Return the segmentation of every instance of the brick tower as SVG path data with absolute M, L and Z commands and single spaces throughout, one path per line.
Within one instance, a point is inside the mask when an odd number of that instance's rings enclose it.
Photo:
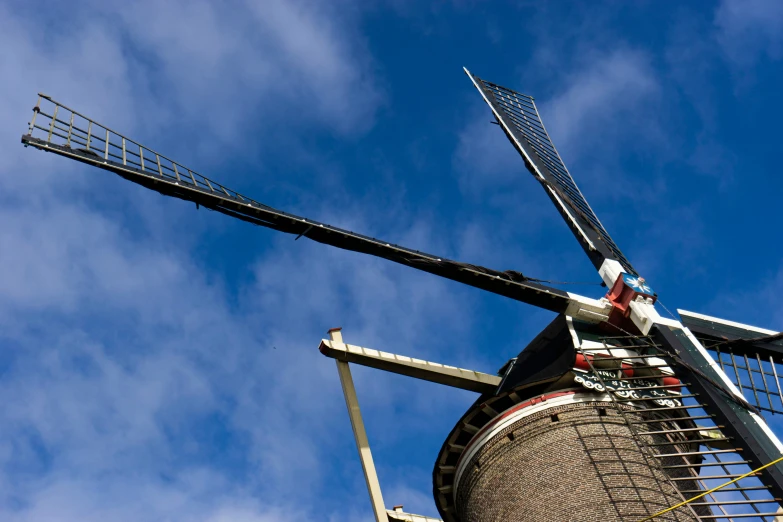
M 626 347 L 614 347 L 592 341 L 568 319 L 558 318 L 522 352 L 514 364 L 501 370 L 507 377 L 517 374 L 517 381 L 501 384 L 501 394 L 482 396 L 457 423 L 440 452 L 434 471 L 434 494 L 444 521 L 454 522 L 637 521 L 681 502 L 699 490 L 695 480 L 688 480 L 691 469 L 677 464 L 693 465 L 686 455 L 699 446 L 690 442 L 677 406 L 681 404 L 675 391 L 650 395 L 636 393 L 636 401 L 620 401 L 613 390 L 628 375 L 651 374 L 634 389 L 647 389 L 670 381 L 657 358 L 641 356 Z M 661 516 L 658 520 L 695 521 L 702 508 L 686 506 Z M 519 375 L 528 362 L 533 370 Z

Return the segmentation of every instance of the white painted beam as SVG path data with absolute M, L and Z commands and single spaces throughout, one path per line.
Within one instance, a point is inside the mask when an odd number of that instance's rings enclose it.
M 440 519 L 437 519 L 420 515 L 411 514 L 396 510 L 387 510 L 387 514 L 390 522 L 444 522 Z
M 490 393 L 495 391 L 501 382 L 500 376 L 455 367 L 353 345 L 345 344 L 341 341 L 323 339 L 319 347 L 321 353 L 336 360 L 358 364 L 420 379 L 480 393 Z
M 389 522 L 384 503 L 366 432 L 364 426 L 354 385 L 348 363 L 340 360 L 336 360 L 337 367 L 353 431 L 374 513 L 376 522 Z M 329 332 L 333 342 L 343 343 L 340 329 L 334 329 Z
M 710 316 L 703 314 L 688 311 L 680 309 L 676 310 L 682 317 L 690 317 L 707 321 L 735 328 L 746 330 L 750 332 L 759 334 L 759 336 L 772 335 L 779 333 L 775 331 L 741 323 Z

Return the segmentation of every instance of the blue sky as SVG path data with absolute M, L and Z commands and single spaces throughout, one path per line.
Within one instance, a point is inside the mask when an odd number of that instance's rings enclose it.
M 614 239 L 672 310 L 679 307 L 778 330 L 783 328 L 780 145 L 783 110 L 783 3 L 771 1 L 550 3 L 415 2 L 291 1 L 212 3 L 201 1 L 133 2 L 26 3 L 0 0 L 0 139 L 0 267 L 0 519 L 11 521 L 361 521 L 371 515 L 334 364 L 315 349 L 328 328 L 342 325 L 347 342 L 492 373 L 552 319 L 546 312 L 389 263 L 267 231 L 149 192 L 102 172 L 18 145 L 39 90 L 111 127 L 269 205 L 432 253 L 547 279 L 598 282 L 598 277 L 539 186 L 527 173 L 461 68 L 536 97 L 545 123 L 570 170 Z M 387 504 L 434 516 L 429 476 L 439 445 L 474 395 L 358 367 L 354 374 Z M 587 285 L 577 290 L 598 297 L 601 288 Z

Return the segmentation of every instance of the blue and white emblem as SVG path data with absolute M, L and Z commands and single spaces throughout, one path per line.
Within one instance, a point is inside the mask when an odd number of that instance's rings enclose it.
M 652 288 L 648 285 L 646 283 L 645 279 L 641 277 L 637 277 L 629 274 L 623 273 L 623 279 L 626 284 L 637 292 L 646 294 L 650 295 L 654 295 Z

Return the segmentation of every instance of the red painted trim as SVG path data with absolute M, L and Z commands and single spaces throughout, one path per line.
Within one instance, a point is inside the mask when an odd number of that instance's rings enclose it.
M 668 377 L 664 376 L 662 380 L 663 385 L 671 386 L 672 385 L 680 385 L 681 381 L 675 377 Z M 675 388 L 670 388 L 667 390 L 671 391 L 676 392 L 681 392 L 681 388 L 679 386 Z
M 573 391 L 563 391 L 561 392 L 554 392 L 549 394 L 545 394 L 528 400 L 516 405 L 490 421 L 474 435 L 465 447 L 458 460 L 455 468 L 458 468 L 462 459 L 462 456 L 466 454 L 476 440 L 493 426 L 503 419 L 524 408 L 545 402 L 549 399 L 567 395 L 572 395 L 579 392 Z

